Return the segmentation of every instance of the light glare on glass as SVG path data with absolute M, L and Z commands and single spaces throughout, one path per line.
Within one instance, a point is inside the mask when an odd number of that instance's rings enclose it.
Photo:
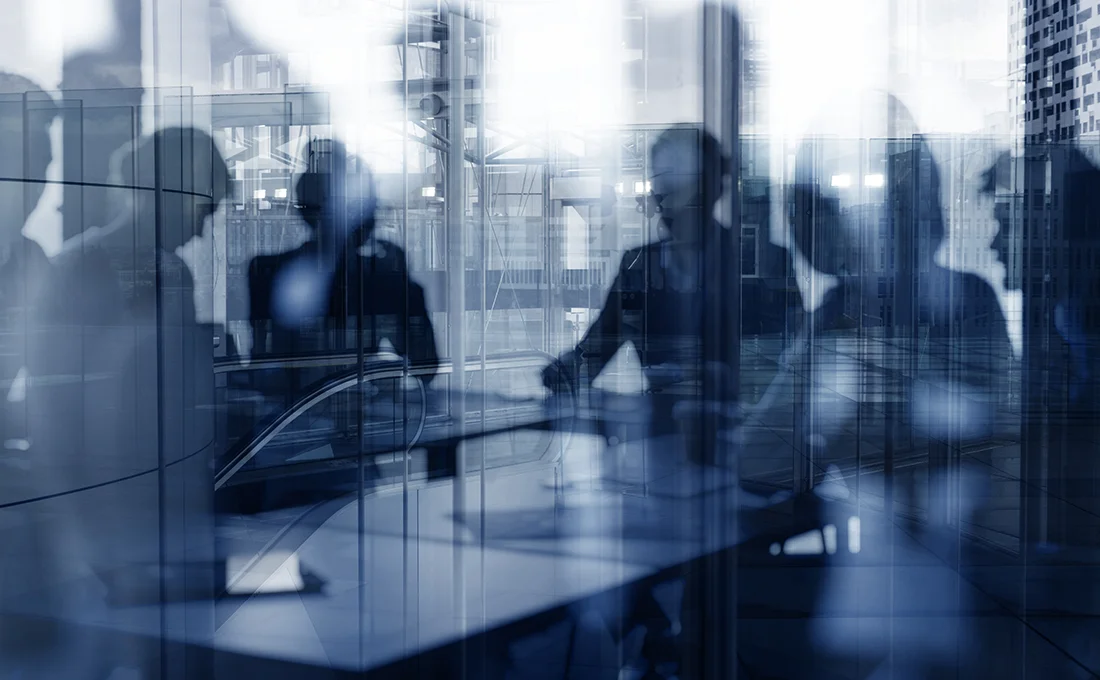
M 864 181 L 864 185 L 869 188 L 882 188 L 884 185 L 884 175 L 875 173 L 877 174 L 870 174 L 865 176 Z
M 266 190 L 262 189 L 256 189 L 253 194 L 254 199 L 258 200 L 262 200 L 266 198 Z
M 849 188 L 851 185 L 851 176 L 847 174 L 840 174 L 838 175 L 832 175 L 830 184 L 833 188 Z

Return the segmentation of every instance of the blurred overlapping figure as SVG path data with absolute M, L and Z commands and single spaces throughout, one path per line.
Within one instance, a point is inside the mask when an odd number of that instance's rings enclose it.
M 26 678 L 56 677 L 67 668 L 56 655 L 73 652 L 74 633 L 56 619 L 71 599 L 63 592 L 62 583 L 73 576 L 72 562 L 79 554 L 70 543 L 80 532 L 73 522 L 69 498 L 46 504 L 35 500 L 65 489 L 63 461 L 59 461 L 47 442 L 40 440 L 35 422 L 44 402 L 32 385 L 48 370 L 49 352 L 42 342 L 42 311 L 51 279 L 51 266 L 40 245 L 21 234 L 26 220 L 37 207 L 46 187 L 46 171 L 52 160 L 49 130 L 58 112 L 53 99 L 32 81 L 9 73 L 0 73 L 0 203 L 0 345 L 0 441 L 4 483 L 0 503 L 6 559 L 3 566 L 4 587 L 0 595 L 0 675 L 23 673 Z
M 56 258 L 44 329 L 44 379 L 35 383 L 34 391 L 44 403 L 35 421 L 36 433 L 66 481 L 71 521 L 79 528 L 80 560 L 91 575 L 94 595 L 77 615 L 89 615 L 101 606 L 152 604 L 158 601 L 161 583 L 169 600 L 213 598 L 214 590 L 213 492 L 214 432 L 213 327 L 196 322 L 194 282 L 189 268 L 176 252 L 204 231 L 228 192 L 227 168 L 210 135 L 192 128 L 168 128 L 124 145 L 112 158 L 108 200 L 113 218 L 108 224 L 91 226 L 65 243 Z M 84 661 L 88 672 L 108 673 L 113 666 L 153 668 L 147 649 L 114 636 L 112 644 L 100 643 Z
M 556 391 L 577 384 L 583 389 L 588 389 L 624 344 L 631 343 L 637 352 L 654 401 L 654 435 L 673 428 L 673 411 L 684 413 L 701 398 L 713 404 L 732 401 L 732 395 L 722 392 L 730 382 L 730 355 L 737 350 L 739 340 L 727 336 L 729 316 L 715 311 L 733 309 L 730 269 L 724 258 L 733 256 L 735 241 L 730 228 L 715 221 L 713 212 L 731 168 L 716 138 L 700 128 L 686 126 L 667 129 L 655 140 L 651 149 L 653 202 L 658 207 L 665 238 L 625 252 L 602 310 L 575 348 L 563 355 L 543 372 L 544 384 Z M 697 441 L 690 445 L 692 455 L 701 461 L 712 458 L 714 443 Z M 695 420 L 698 413 L 679 419 Z
M 891 560 L 879 563 L 871 554 L 889 556 L 896 522 L 910 523 L 932 551 L 947 557 L 955 554 L 958 523 L 971 518 L 978 484 L 961 466 L 961 447 L 991 437 L 1005 373 L 1004 358 L 1011 356 L 1004 317 L 990 285 L 977 276 L 950 270 L 936 263 L 936 254 L 946 237 L 938 166 L 910 114 L 894 96 L 870 92 L 833 108 L 799 149 L 790 200 L 793 244 L 814 268 L 837 281 L 813 315 L 805 367 L 803 473 L 818 480 L 831 467 L 835 478 L 858 461 L 862 437 L 877 431 L 894 456 L 927 460 L 927 476 L 918 479 L 911 466 L 880 481 L 889 506 L 864 539 L 861 556 L 838 554 L 826 561 L 812 637 L 825 651 L 842 656 L 894 653 L 895 670 L 904 667 L 911 677 L 931 677 L 970 660 L 958 658 L 956 641 L 963 632 L 965 598 L 957 597 L 956 574 L 947 568 L 924 576 L 922 585 L 898 581 Z M 952 623 L 942 626 L 920 618 L 896 618 L 897 613 L 931 607 Z M 859 617 L 889 616 L 894 612 L 890 628 L 869 629 Z M 848 498 L 847 490 L 828 489 L 834 499 Z M 843 546 L 848 523 L 837 517 Z M 874 568 L 852 568 L 875 559 Z

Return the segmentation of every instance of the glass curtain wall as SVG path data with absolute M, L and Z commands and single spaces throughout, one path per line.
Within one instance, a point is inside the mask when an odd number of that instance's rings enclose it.
M 1063 596 L 1046 568 L 1089 559 L 1096 532 L 1094 294 L 1097 14 L 1076 2 L 804 2 L 676 3 L 629 0 L 265 3 L 242 0 L 106 0 L 64 22 L 20 2 L 21 36 L 0 73 L 0 131 L 7 143 L 8 235 L 0 250 L 4 462 L 12 475 L 1 503 L 15 564 L 3 596 L 2 670 L 46 677 L 103 677 L 121 666 L 160 678 L 214 675 L 211 651 L 357 673 L 484 635 L 469 667 L 524 675 L 524 645 L 544 645 L 565 666 L 799 677 L 812 657 L 839 667 L 956 668 L 1006 646 L 1000 677 L 1026 677 L 1023 651 L 1037 635 L 1064 652 L 1082 641 L 1046 621 L 999 636 L 967 617 L 992 602 L 1017 624 Z M 583 630 L 597 618 L 610 633 L 594 652 Z M 283 610 L 272 595 L 301 595 L 302 609 Z M 287 617 L 268 638 L 255 634 L 266 618 Z M 777 639 L 808 651 L 786 660 Z M 913 579 L 932 560 L 944 570 Z M 797 585 L 778 574 L 813 573 Z

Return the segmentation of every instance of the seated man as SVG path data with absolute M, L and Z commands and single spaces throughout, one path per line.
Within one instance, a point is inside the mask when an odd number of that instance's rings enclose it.
M 671 406 L 687 397 L 726 400 L 731 396 L 721 392 L 723 384 L 729 383 L 729 358 L 739 347 L 738 339 L 730 335 L 729 314 L 719 312 L 736 310 L 727 263 L 735 257 L 733 233 L 711 217 L 728 170 L 728 159 L 722 155 L 717 140 L 701 130 L 675 127 L 662 133 L 651 148 L 653 195 L 668 237 L 626 252 L 602 311 L 575 349 L 565 354 L 543 372 L 544 383 L 553 390 L 591 385 L 626 341 L 633 343 L 652 391 L 669 394 L 664 406 Z M 669 412 L 655 418 L 667 428 Z M 704 161 L 716 166 L 710 173 L 704 168 Z

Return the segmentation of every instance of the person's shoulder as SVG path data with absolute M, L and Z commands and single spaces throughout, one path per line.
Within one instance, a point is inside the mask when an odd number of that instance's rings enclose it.
M 404 277 L 407 272 L 407 261 L 405 251 L 399 246 L 391 241 L 373 238 L 356 250 L 367 276 L 375 276 L 398 275 Z
M 380 260 L 402 268 L 407 264 L 407 256 L 405 250 L 397 244 L 385 239 L 374 239 L 367 247 L 367 254 Z
M 68 247 L 50 259 L 51 272 L 47 295 L 51 312 L 61 314 L 65 323 L 81 320 L 96 323 L 118 318 L 123 312 L 122 291 L 117 272 L 108 252 L 96 242 L 86 241 L 78 248 Z
M 1001 336 L 1007 343 L 1008 331 L 1000 300 L 994 287 L 983 277 L 971 272 L 951 271 L 952 287 L 951 296 L 956 316 L 962 322 L 963 333 L 977 333 L 982 335 L 991 332 Z
M 377 252 L 380 256 L 393 258 L 394 257 L 399 257 L 403 259 L 405 256 L 405 251 L 401 246 L 391 240 L 380 238 L 375 238 L 370 241 L 369 245 L 373 247 L 373 252 Z
M 61 248 L 51 259 L 51 263 L 63 271 L 69 270 L 75 267 L 86 258 L 88 250 L 102 251 L 99 247 L 91 244 L 85 249 L 83 242 L 79 243 L 73 243 L 78 239 L 73 239 L 64 243 Z
M 50 263 L 56 272 L 61 276 L 87 276 L 103 272 L 114 271 L 110 257 L 106 250 L 98 243 L 89 241 L 78 248 L 70 246 L 57 253 L 53 258 L 49 258 Z
M 998 298 L 995 290 L 988 280 L 973 272 L 953 271 L 952 276 L 954 289 L 963 292 L 965 302 L 971 302 L 979 300 L 997 302 Z
M 253 277 L 268 275 L 278 270 L 305 249 L 304 246 L 288 251 L 257 255 L 250 260 L 248 267 L 249 275 Z
M 623 254 L 620 261 L 620 270 L 635 270 L 644 269 L 646 263 L 653 254 L 658 253 L 661 247 L 661 242 L 652 242 L 626 250 Z
M 24 256 L 29 260 L 36 264 L 43 263 L 48 263 L 49 259 L 46 255 L 44 250 L 40 244 L 36 241 L 27 237 L 23 237 L 22 247 Z
M 297 254 L 302 251 L 304 247 L 300 247 L 287 251 L 255 255 L 250 261 L 250 268 L 261 268 L 273 265 L 278 265 L 292 258 Z
M 190 268 L 184 260 L 174 253 L 162 253 L 159 259 L 159 266 L 162 279 L 164 285 L 171 285 L 185 287 L 193 287 L 193 277 Z

